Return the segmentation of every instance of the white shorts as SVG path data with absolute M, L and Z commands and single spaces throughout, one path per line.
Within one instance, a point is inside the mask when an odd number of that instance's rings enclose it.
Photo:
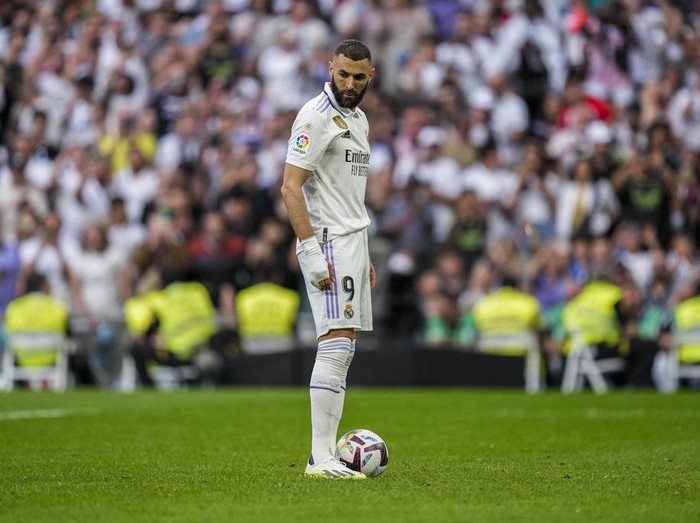
M 335 270 L 335 281 L 329 290 L 323 291 L 310 284 L 308 277 L 308 267 L 303 249 L 299 248 L 297 254 L 304 278 L 318 337 L 326 334 L 333 329 L 347 329 L 371 331 L 373 327 L 372 318 L 371 292 L 369 278 L 369 257 L 367 228 L 357 232 L 338 237 L 321 244 L 322 251 Z

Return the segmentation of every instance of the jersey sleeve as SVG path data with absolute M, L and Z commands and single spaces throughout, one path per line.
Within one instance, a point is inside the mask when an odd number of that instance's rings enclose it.
M 286 162 L 290 164 L 307 170 L 312 171 L 317 167 L 332 137 L 326 132 L 325 125 L 325 116 L 317 111 L 311 110 L 302 110 L 298 115 L 292 127 L 292 131 L 288 146 Z

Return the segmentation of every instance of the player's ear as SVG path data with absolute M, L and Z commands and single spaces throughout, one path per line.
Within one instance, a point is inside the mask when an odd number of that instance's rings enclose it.
M 375 68 L 371 68 L 369 74 L 368 84 L 370 82 L 371 82 L 375 74 Z
M 329 74 L 332 78 L 333 72 L 333 62 L 331 61 L 328 62 L 328 68 Z

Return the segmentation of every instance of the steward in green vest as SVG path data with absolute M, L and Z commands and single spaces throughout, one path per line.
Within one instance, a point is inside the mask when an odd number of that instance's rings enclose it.
M 627 347 L 626 357 L 625 388 L 654 388 L 653 373 L 653 365 L 662 346 L 662 335 L 668 330 L 670 325 L 671 311 L 666 308 L 665 304 L 668 293 L 668 284 L 664 278 L 656 278 L 648 292 L 644 293 L 631 278 L 620 284 L 622 295 L 619 308 L 624 323 L 621 330 L 623 336 L 622 341 Z
M 700 337 L 700 284 L 695 296 L 687 299 L 679 303 L 674 310 L 673 323 L 673 329 L 675 333 L 682 334 L 687 334 L 690 332 L 696 332 Z M 696 363 L 700 363 L 700 343 L 689 343 L 678 346 L 678 358 L 679 362 L 685 364 Z
M 592 281 L 585 285 L 577 295 L 565 305 L 563 313 L 563 325 L 566 336 L 563 349 L 564 353 L 568 353 L 571 348 L 572 336 L 580 334 L 587 345 L 595 346 L 603 350 L 618 352 L 622 349 L 621 344 L 622 339 L 621 334 L 622 323 L 619 305 L 622 298 L 622 291 L 618 286 L 602 279 Z
M 190 281 L 189 264 L 179 267 L 173 265 L 161 270 L 161 279 L 166 285 L 162 290 L 152 291 L 129 299 L 125 304 L 125 317 L 128 330 L 135 339 L 131 352 L 141 384 L 148 387 L 154 385 L 148 370 L 149 361 L 163 365 L 174 366 L 189 365 L 199 351 L 208 347 L 211 339 L 218 332 L 217 313 L 207 290 L 200 282 Z
M 271 282 L 261 282 L 239 291 L 236 296 L 236 307 L 239 329 L 245 352 L 254 352 L 262 350 L 279 348 L 281 350 L 287 350 L 293 347 L 296 320 L 300 302 L 300 297 L 298 292 Z
M 14 299 L 8 304 L 5 317 L 5 329 L 10 340 L 15 335 L 31 344 L 31 336 L 39 338 L 47 334 L 54 334 L 63 341 L 69 332 L 69 313 L 66 305 L 50 295 L 49 286 L 45 277 L 35 273 L 28 278 L 26 294 Z M 46 367 L 54 365 L 56 361 L 58 347 L 45 350 L 28 347 L 23 347 L 20 340 L 17 344 L 11 343 L 7 350 L 13 350 L 17 364 L 26 367 Z
M 541 339 L 544 327 L 538 300 L 529 294 L 518 289 L 516 280 L 509 278 L 503 278 L 502 287 L 488 294 L 475 303 L 472 309 L 471 314 L 478 337 L 489 336 L 507 336 L 526 332 L 530 332 L 538 337 L 541 345 Z M 521 346 L 504 346 L 496 350 L 488 350 L 492 352 L 505 355 L 521 356 L 527 351 L 527 347 Z

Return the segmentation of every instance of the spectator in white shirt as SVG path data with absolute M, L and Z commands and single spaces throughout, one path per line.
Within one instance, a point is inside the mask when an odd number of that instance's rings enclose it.
M 278 33 L 276 41 L 273 45 L 264 49 L 261 53 L 257 63 L 258 72 L 263 81 L 264 100 L 273 110 L 291 110 L 299 107 L 302 95 L 303 81 L 302 68 L 303 70 L 304 56 L 296 44 L 296 39 L 304 36 L 297 34 L 296 29 L 292 27 L 286 27 Z
M 26 160 L 23 170 L 24 175 L 28 183 L 40 189 L 45 191 L 50 188 L 53 183 L 53 161 L 50 157 L 46 148 L 42 146 L 43 142 L 41 136 L 34 136 L 27 134 L 20 134 L 15 136 L 12 145 L 13 152 Z M 33 114 L 36 118 L 37 113 Z
M 132 146 L 129 153 L 130 166 L 116 173 L 112 185 L 112 194 L 124 199 L 126 203 L 127 213 L 130 221 L 135 222 L 141 221 L 144 209 L 148 203 L 154 200 L 158 193 L 161 182 L 161 177 L 157 170 L 148 163 L 144 155 L 137 146 Z
M 97 224 L 90 224 L 84 231 L 80 248 L 69 256 L 71 293 L 75 307 L 75 313 L 87 319 L 90 326 L 95 327 L 99 321 L 117 320 L 121 315 L 123 303 L 130 293 L 130 283 L 124 253 L 110 244 L 104 227 Z
M 511 208 L 514 214 L 518 228 L 533 245 L 538 245 L 548 242 L 554 235 L 554 212 L 560 179 L 548 169 L 545 163 L 543 148 L 539 142 L 532 142 L 525 145 L 522 160 L 516 169 L 519 184 L 517 190 L 512 196 Z
M 0 207 L 3 217 L 1 233 L 7 241 L 14 241 L 17 237 L 17 228 L 20 215 L 20 208 L 24 205 L 29 207 L 33 215 L 42 218 L 48 211 L 48 198 L 46 192 L 29 183 L 25 175 L 25 170 L 27 163 L 27 157 L 19 151 L 12 149 L 10 151 L 8 165 L 0 167 Z
M 700 69 L 696 69 L 693 73 L 692 79 L 689 85 L 678 90 L 670 101 L 667 114 L 670 126 L 674 136 L 680 140 L 683 146 L 692 149 L 696 151 L 700 150 Z
M 612 185 L 608 179 L 594 180 L 592 167 L 588 158 L 583 157 L 578 159 L 572 170 L 571 178 L 563 182 L 557 194 L 556 215 L 556 231 L 558 239 L 567 240 L 578 234 L 585 234 L 596 237 L 607 233 L 619 211 L 619 203 L 615 195 Z
M 111 213 L 107 222 L 107 236 L 109 244 L 124 254 L 127 258 L 130 257 L 134 250 L 145 241 L 147 232 L 145 224 L 138 222 L 130 222 L 127 215 L 125 201 L 119 197 L 114 197 L 111 201 Z
M 645 241 L 642 229 L 639 225 L 628 222 L 624 222 L 617 226 L 614 233 L 615 255 L 620 264 L 625 267 L 639 289 L 646 292 L 653 282 L 655 256 L 659 248 L 658 241 L 654 240 L 654 244 L 650 245 Z
M 90 77 L 83 77 L 76 81 L 76 88 L 74 98 L 69 102 L 65 120 L 65 132 L 63 138 L 63 143 L 82 146 L 86 146 L 97 143 L 99 132 L 99 125 L 97 118 L 100 114 L 92 100 L 92 94 L 94 86 L 94 80 Z
M 202 148 L 201 134 L 194 114 L 184 113 L 176 123 L 175 130 L 162 136 L 159 140 L 154 164 L 165 176 L 174 174 L 180 167 L 191 168 L 199 159 Z
M 489 141 L 479 150 L 479 161 L 466 168 L 463 172 L 464 185 L 462 190 L 473 190 L 483 200 L 488 204 L 488 244 L 502 238 L 512 236 L 514 224 L 505 211 L 518 187 L 518 178 L 516 173 L 502 166 L 499 160 L 497 146 L 493 141 Z
M 60 241 L 61 218 L 54 212 L 49 212 L 36 230 L 33 236 L 22 241 L 19 245 L 22 268 L 18 285 L 21 294 L 28 278 L 32 273 L 37 272 L 45 276 L 50 283 L 52 296 L 66 303 L 70 303 L 69 283 L 70 273 L 66 258 L 67 250 L 66 245 Z
M 473 89 L 470 93 L 468 99 L 469 110 L 468 113 L 467 132 L 470 143 L 475 147 L 480 148 L 486 145 L 488 142 L 493 140 L 493 133 L 490 125 L 491 121 L 491 113 L 495 105 L 495 96 L 492 90 L 486 86 L 480 86 Z
M 108 216 L 110 204 L 109 187 L 109 169 L 107 160 L 97 156 L 92 156 L 90 151 L 75 147 L 64 147 L 56 160 L 56 183 L 57 189 L 56 208 L 62 220 L 62 239 L 75 246 L 79 244 L 81 235 L 86 224 L 105 220 Z
M 451 33 L 447 39 L 437 44 L 436 53 L 437 62 L 447 70 L 453 71 L 464 96 L 480 83 L 481 79 L 477 67 L 477 59 L 474 51 L 470 46 L 473 34 L 472 17 L 467 11 L 459 11 L 453 20 Z
M 422 37 L 416 48 L 409 53 L 406 62 L 399 73 L 397 80 L 397 95 L 426 100 L 434 100 L 438 90 L 444 79 L 447 71 L 446 66 L 437 60 L 436 49 L 436 43 L 432 37 Z
M 409 182 L 415 171 L 417 160 L 417 155 L 416 138 L 421 129 L 426 125 L 429 119 L 429 113 L 424 107 L 416 105 L 409 105 L 403 109 L 399 121 L 399 127 L 393 141 L 393 147 L 396 160 L 393 171 L 392 178 L 393 185 L 399 188 L 404 188 Z
M 426 126 L 417 134 L 418 160 L 415 171 L 415 180 L 428 187 L 432 202 L 429 206 L 432 215 L 434 240 L 439 243 L 444 243 L 447 239 L 454 220 L 453 203 L 462 190 L 461 171 L 459 163 L 452 157 L 446 155 L 441 151 L 448 134 L 440 127 Z
M 506 165 L 513 166 L 520 160 L 522 142 L 529 125 L 529 114 L 527 106 L 522 98 L 510 89 L 505 74 L 496 74 L 487 79 L 495 97 L 494 105 L 491 115 L 491 128 L 498 147 L 499 159 Z
M 330 42 L 330 31 L 328 25 L 319 18 L 314 10 L 314 2 L 309 2 L 306 0 L 294 0 L 291 7 L 289 15 L 287 19 L 296 30 L 296 34 L 300 36 L 297 41 L 297 45 L 306 59 L 309 59 L 317 49 L 324 49 Z

